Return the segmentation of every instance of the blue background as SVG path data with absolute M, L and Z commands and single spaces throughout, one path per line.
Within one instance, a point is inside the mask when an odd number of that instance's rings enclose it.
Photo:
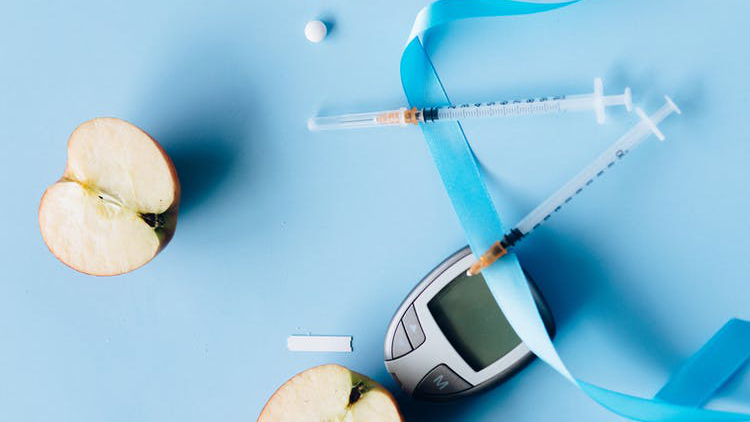
M 31 421 L 242 421 L 253 420 L 276 387 L 300 370 L 333 361 L 370 375 L 396 392 L 381 360 L 386 324 L 404 296 L 434 265 L 466 243 L 417 128 L 309 133 L 304 123 L 311 115 L 398 107 L 404 103 L 398 68 L 401 51 L 421 1 L 153 2 L 140 0 L 113 4 L 98 2 L 5 2 L 0 18 L 0 117 L 3 240 L 0 244 L 0 419 Z M 632 86 L 635 102 L 652 112 L 669 93 L 685 112 L 661 126 L 668 142 L 648 141 L 518 247 L 519 259 L 541 287 L 559 323 L 555 343 L 573 373 L 588 381 L 640 396 L 652 396 L 672 372 L 731 316 L 750 319 L 748 194 L 750 144 L 746 127 L 750 95 L 747 2 L 589 1 L 541 15 L 468 21 L 441 28 L 428 37 L 428 50 L 454 103 L 591 91 L 593 77 L 603 76 L 608 94 Z M 70 270 L 48 253 L 37 228 L 37 206 L 44 189 L 63 173 L 67 137 L 79 123 L 97 116 L 117 116 L 139 125 L 161 142 L 176 163 L 184 190 L 176 238 L 152 263 L 128 275 L 96 279 Z M 596 126 L 593 113 L 465 122 L 464 129 L 487 173 L 488 182 L 506 224 L 512 224 L 636 122 L 636 117 L 615 109 L 605 126 Z M 397 393 L 403 412 L 412 420 L 618 420 L 537 361 L 508 382 L 478 397 L 445 404 L 419 403 Z M 352 354 L 294 354 L 284 348 L 288 334 L 353 334 Z M 723 389 L 709 407 L 750 411 L 750 375 L 746 369 Z M 329 37 L 317 46 L 304 40 L 303 25 L 317 16 L 333 23 Z

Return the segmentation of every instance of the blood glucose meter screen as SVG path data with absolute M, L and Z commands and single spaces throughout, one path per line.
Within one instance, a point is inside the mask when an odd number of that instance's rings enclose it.
M 482 370 L 502 357 L 522 342 L 508 322 L 492 295 L 482 275 L 468 276 L 463 273 L 452 281 L 428 302 L 428 308 L 442 331 L 450 343 L 468 364 L 476 371 Z

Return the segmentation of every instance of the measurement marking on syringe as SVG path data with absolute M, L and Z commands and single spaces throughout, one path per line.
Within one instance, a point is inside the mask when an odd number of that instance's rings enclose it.
M 552 215 L 557 212 L 566 204 L 572 200 L 574 196 L 576 196 L 582 192 L 584 187 L 590 185 L 595 179 L 589 179 L 584 186 L 577 189 L 574 194 L 566 198 L 562 204 L 558 206 L 550 213 L 546 215 L 543 219 L 543 221 L 547 221 Z M 621 159 L 627 154 L 628 150 L 618 150 L 616 153 L 616 160 L 610 162 L 606 165 L 606 169 L 612 167 L 617 161 Z M 537 222 L 528 232 L 524 233 L 524 236 L 530 233 L 536 229 L 541 225 L 541 222 Z M 595 178 L 600 178 L 604 173 L 603 169 L 596 174 Z
M 457 120 L 469 118 L 488 117 L 501 117 L 515 115 L 520 115 L 550 113 L 555 113 L 563 111 L 559 101 L 549 102 L 545 99 L 529 99 L 525 100 L 517 100 L 512 103 L 505 101 L 498 103 L 487 103 L 483 104 L 479 103 L 473 105 L 467 104 L 437 109 L 437 120 Z M 564 99 L 564 96 L 559 98 Z

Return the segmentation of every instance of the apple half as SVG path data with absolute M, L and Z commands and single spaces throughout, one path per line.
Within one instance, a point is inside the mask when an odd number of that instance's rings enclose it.
M 282 385 L 268 401 L 258 418 L 258 422 L 316 422 L 331 421 L 364 422 L 372 421 L 382 422 L 403 421 L 394 398 L 386 389 L 373 380 L 339 365 L 329 364 L 311 368 L 295 376 Z
M 39 209 L 39 224 L 43 239 L 50 250 L 59 260 L 73 269 L 90 275 L 109 276 L 129 272 L 147 263 L 165 247 L 175 232 L 180 195 L 180 185 L 174 165 L 160 145 L 141 129 L 125 121 L 114 118 L 96 118 L 80 125 L 70 136 L 67 149 L 68 159 L 65 171 L 61 179 L 47 189 L 42 198 Z

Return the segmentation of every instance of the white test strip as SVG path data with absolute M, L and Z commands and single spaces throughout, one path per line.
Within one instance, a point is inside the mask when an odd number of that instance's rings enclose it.
M 287 338 L 287 347 L 289 351 L 310 352 L 352 352 L 352 336 L 324 336 L 302 335 L 292 335 Z

